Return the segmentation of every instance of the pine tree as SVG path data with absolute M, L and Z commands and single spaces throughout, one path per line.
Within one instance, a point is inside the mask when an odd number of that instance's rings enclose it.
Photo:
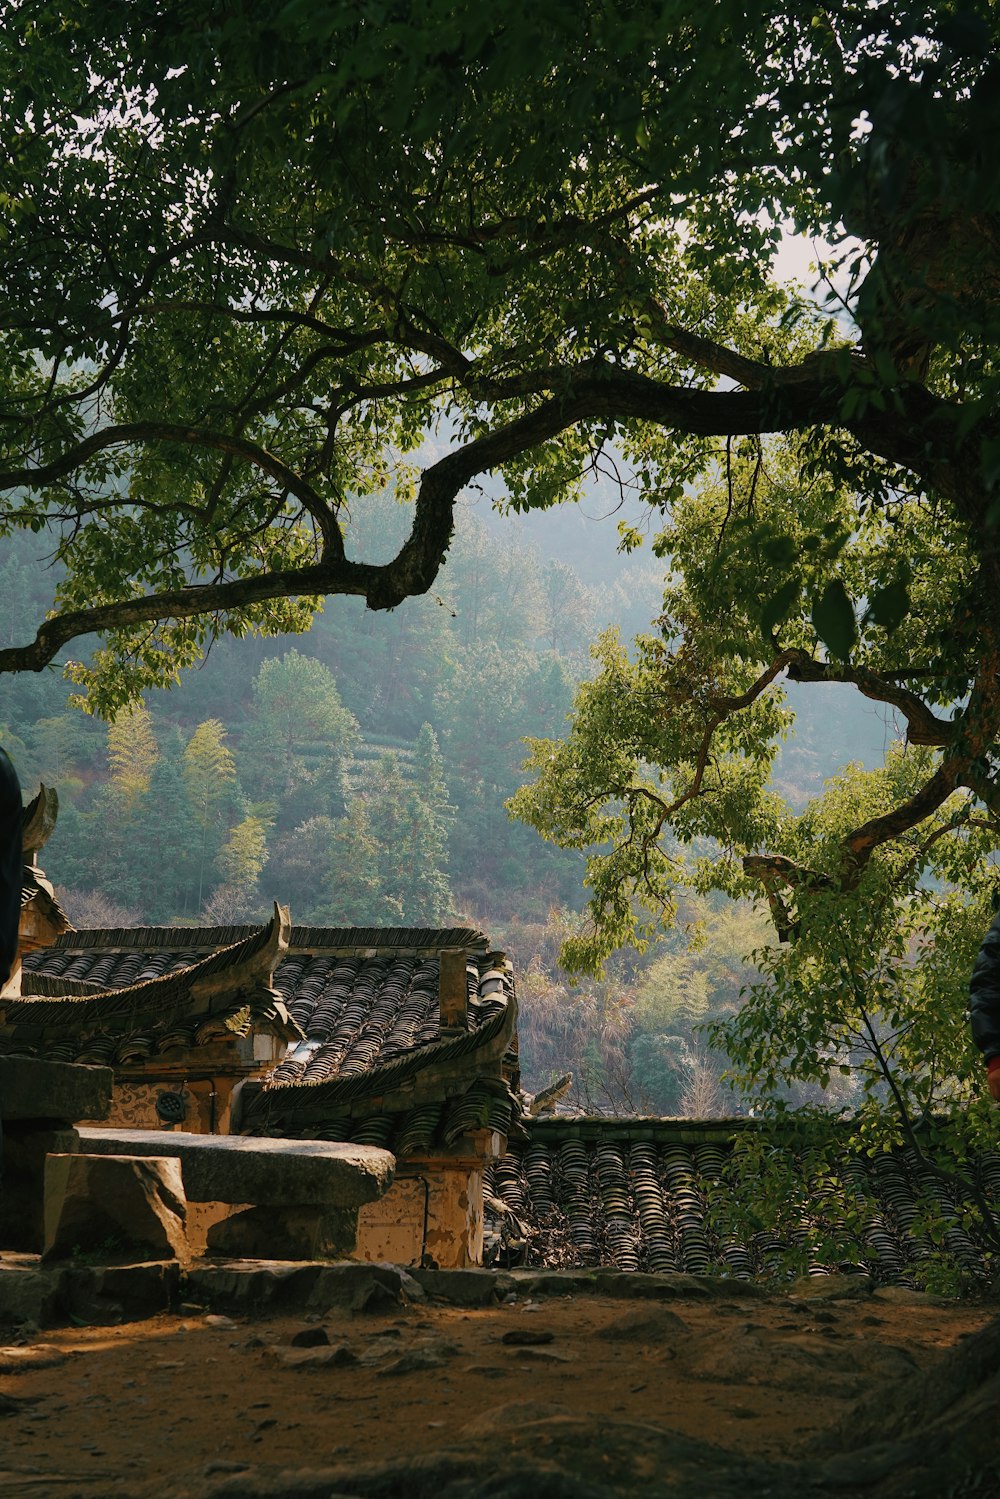
M 215 864 L 222 880 L 205 909 L 207 918 L 229 921 L 256 919 L 260 914 L 259 878 L 267 861 L 267 829 L 263 819 L 250 815 L 234 828 L 220 850 Z
M 200 909 L 203 901 L 206 874 L 218 855 L 225 835 L 228 817 L 233 805 L 236 782 L 236 768 L 233 756 L 224 742 L 226 731 L 222 723 L 214 717 L 200 724 L 190 739 L 184 753 L 183 768 L 184 786 L 192 820 L 197 873 L 196 878 L 196 908 Z
M 107 751 L 112 784 L 124 807 L 131 812 L 148 793 L 152 771 L 159 755 L 150 712 L 143 703 L 118 715 L 108 726 Z

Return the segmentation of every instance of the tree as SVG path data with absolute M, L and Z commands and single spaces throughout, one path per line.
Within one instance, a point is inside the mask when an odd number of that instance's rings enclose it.
M 197 841 L 197 908 L 202 907 L 205 869 L 210 866 L 219 852 L 225 833 L 225 816 L 232 803 L 236 777 L 235 761 L 224 741 L 226 734 L 225 726 L 216 718 L 201 723 L 194 732 L 184 750 L 183 775 L 187 802 L 193 818 Z
M 450 545 L 455 497 L 484 473 L 499 472 L 515 509 L 566 499 L 613 447 L 651 504 L 670 509 L 688 484 L 730 457 L 754 469 L 765 434 L 783 433 L 804 486 L 842 488 L 882 515 L 941 517 L 969 559 L 966 587 L 942 649 L 918 631 L 890 686 L 964 701 L 943 727 L 937 790 L 991 774 L 1000 629 L 1000 550 L 996 547 L 998 242 L 996 15 L 985 0 L 834 0 L 820 7 L 640 0 L 625 13 L 591 3 L 511 4 L 500 20 L 480 7 L 390 1 L 374 26 L 363 8 L 238 3 L 179 11 L 160 0 L 82 0 L 69 27 L 52 0 L 13 0 L 0 42 L 0 131 L 7 160 L 0 481 L 5 529 L 37 531 L 66 566 L 53 611 L 30 640 L 0 650 L 0 670 L 40 670 L 80 635 L 99 633 L 104 653 L 69 668 L 95 708 L 108 713 L 193 662 L 216 633 L 305 628 L 320 595 L 353 592 L 380 609 L 430 588 Z M 812 530 L 815 604 L 800 670 L 851 670 L 859 612 L 879 629 L 906 617 L 905 547 L 894 540 L 874 594 L 851 593 L 820 531 Z M 349 556 L 341 519 L 390 482 L 415 496 L 411 533 L 388 562 Z M 783 222 L 826 238 L 835 303 L 825 316 L 773 283 L 773 259 Z M 781 660 L 794 570 L 786 553 L 759 617 Z
M 267 827 L 260 818 L 249 816 L 234 827 L 219 852 L 216 863 L 222 882 L 214 891 L 203 912 L 207 920 L 222 923 L 260 919 L 259 879 L 267 861 Z
M 280 659 L 265 660 L 253 684 L 253 704 L 248 732 L 244 737 L 242 764 L 247 785 L 264 799 L 280 804 L 303 784 L 322 782 L 342 804 L 341 776 L 343 761 L 356 736 L 357 723 L 341 703 L 334 678 L 321 662 L 291 649 Z
M 365 793 L 367 828 L 378 850 L 376 865 L 381 902 L 398 911 L 400 921 L 410 925 L 442 926 L 451 913 L 453 900 L 447 873 L 447 827 L 452 813 L 443 779 L 443 768 L 433 732 L 427 725 L 418 742 L 414 778 L 404 775 L 399 756 L 389 751 L 381 757 Z
M 111 785 L 125 807 L 132 811 L 148 793 L 151 775 L 159 756 L 150 712 L 143 704 L 118 715 L 108 726 L 107 748 Z
M 993 724 L 1000 702 L 987 670 L 989 625 L 970 597 L 975 568 L 964 534 L 950 514 L 914 496 L 859 514 L 852 491 L 831 488 L 826 477 L 804 486 L 788 456 L 773 445 L 764 460 L 738 464 L 675 504 L 670 525 L 655 545 L 674 562 L 657 634 L 640 638 L 633 658 L 612 635 L 597 646 L 598 674 L 578 694 L 570 737 L 561 745 L 537 741 L 530 758 L 539 778 L 511 804 L 541 832 L 566 846 L 598 849 L 588 863 L 593 933 L 569 955 L 578 966 L 597 963 L 620 942 L 648 938 L 672 909 L 676 882 L 743 895 L 766 894 L 779 936 L 792 934 L 803 904 L 816 892 L 858 890 L 878 852 L 898 840 L 918 868 L 926 868 L 938 838 L 962 837 L 968 820 L 1000 833 Z M 793 720 L 779 682 L 785 675 L 802 684 L 841 684 L 894 711 L 907 739 L 905 771 L 854 783 L 855 803 L 837 798 L 837 818 L 819 801 L 796 819 L 770 784 L 774 757 Z M 848 609 L 854 639 L 843 660 L 817 649 L 818 624 L 849 594 L 870 601 L 859 619 Z
M 140 905 L 145 921 L 169 924 L 200 909 L 193 901 L 200 893 L 203 830 L 190 808 L 182 737 L 178 731 L 162 733 L 160 754 L 151 776 L 149 793 L 131 855 L 135 872 L 131 888 L 135 902 Z M 99 824 L 91 829 L 89 843 L 89 883 L 101 886 L 100 857 L 103 836 Z

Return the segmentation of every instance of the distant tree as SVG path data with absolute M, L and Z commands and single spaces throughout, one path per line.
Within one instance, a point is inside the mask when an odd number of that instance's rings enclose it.
M 367 803 L 362 797 L 352 798 L 346 817 L 336 821 L 328 847 L 327 861 L 323 867 L 325 874 L 320 891 L 322 902 L 316 909 L 316 920 L 336 926 L 367 925 L 398 925 L 406 921 L 401 897 L 387 886 L 382 867 L 382 847 L 372 830 Z
M 184 749 L 183 771 L 188 800 L 195 822 L 201 827 L 210 826 L 217 822 L 231 798 L 232 788 L 236 780 L 236 766 L 232 753 L 224 743 L 227 731 L 219 720 L 212 718 L 198 725 Z
M 444 868 L 447 863 L 447 845 L 448 831 L 455 818 L 455 808 L 450 799 L 444 763 L 436 733 L 429 723 L 425 722 L 421 727 L 414 749 L 413 764 L 413 779 L 421 800 L 426 807 L 435 825 L 435 836 L 439 844 L 433 860 Z
M 259 880 L 267 860 L 267 828 L 260 818 L 249 816 L 234 827 L 217 855 L 216 864 L 221 880 L 202 913 L 211 921 L 244 921 L 258 919 L 262 906 L 259 890 Z
M 205 874 L 215 860 L 223 841 L 236 783 L 235 759 L 225 743 L 226 728 L 215 718 L 202 722 L 193 733 L 184 751 L 183 764 L 184 787 L 193 822 L 193 837 L 197 851 L 197 875 L 196 910 L 203 904 Z
M 121 713 L 107 726 L 107 749 L 111 785 L 123 808 L 132 811 L 148 793 L 151 774 L 158 758 L 158 751 L 151 714 L 145 706 L 140 704 Z
M 170 923 L 182 915 L 189 917 L 200 909 L 196 901 L 201 876 L 202 830 L 190 809 L 181 734 L 175 729 L 171 732 L 161 731 L 160 755 L 153 771 L 143 819 L 137 831 L 133 866 L 136 870 L 136 898 L 147 920 L 158 923 Z M 95 854 L 100 850 L 100 828 L 93 831 Z
M 77 930 L 86 928 L 107 929 L 133 927 L 141 920 L 141 913 L 136 909 L 119 905 L 98 891 L 68 888 L 56 885 L 55 893 L 73 925 Z
M 276 805 L 302 785 L 323 778 L 339 780 L 345 756 L 355 741 L 357 726 L 353 717 L 342 705 L 332 673 L 322 663 L 293 649 L 282 657 L 264 661 L 253 685 L 253 702 L 243 738 L 240 766 L 250 794 Z
M 368 826 L 378 848 L 377 864 L 380 893 L 400 911 L 403 922 L 414 925 L 441 925 L 450 912 L 453 900 L 447 870 L 447 804 L 440 772 L 440 760 L 432 732 L 428 730 L 422 741 L 424 763 L 429 775 L 429 801 L 416 781 L 402 774 L 398 756 L 390 752 L 381 758 L 366 791 Z
M 544 638 L 552 650 L 561 653 L 583 650 L 593 632 L 595 607 L 595 600 L 574 571 L 563 562 L 556 560 L 545 568 L 542 577 L 542 594 L 544 602 Z

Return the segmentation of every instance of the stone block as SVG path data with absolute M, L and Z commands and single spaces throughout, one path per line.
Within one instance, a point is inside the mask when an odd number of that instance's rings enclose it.
M 26 1323 L 33 1323 L 40 1327 L 53 1325 L 58 1319 L 60 1306 L 59 1272 L 41 1269 L 36 1255 L 4 1255 L 0 1263 L 0 1326 L 13 1327 Z
M 465 1269 L 437 1269 L 417 1268 L 412 1271 L 413 1277 L 430 1298 L 443 1300 L 462 1307 L 480 1307 L 497 1303 L 512 1287 L 508 1278 L 492 1270 L 471 1268 Z
M 90 1324 L 112 1324 L 155 1316 L 169 1311 L 179 1300 L 181 1265 L 176 1261 L 160 1261 L 124 1265 L 93 1265 L 71 1264 L 60 1268 L 60 1303 L 63 1317 Z
M 106 1260 L 134 1260 L 187 1259 L 189 1254 L 185 1228 L 186 1204 L 179 1162 L 167 1157 L 109 1157 L 77 1154 L 48 1156 L 45 1173 L 45 1226 L 44 1259 L 56 1259 L 87 1254 Z
M 845 1299 L 863 1299 L 871 1295 L 873 1287 L 872 1278 L 866 1274 L 831 1273 L 827 1275 L 803 1276 L 795 1280 L 786 1290 L 790 1297 L 815 1301 L 823 1301 Z
M 393 1182 L 395 1156 L 377 1147 L 322 1141 L 191 1134 L 179 1131 L 163 1132 L 113 1128 L 83 1129 L 80 1133 L 83 1150 L 96 1154 L 175 1157 L 181 1162 L 187 1197 L 192 1201 L 242 1203 L 297 1208 L 301 1203 L 354 1209 L 381 1196 Z
M 251 1207 L 225 1218 L 208 1228 L 206 1246 L 209 1253 L 244 1259 L 317 1260 L 330 1259 L 337 1260 L 349 1257 L 355 1248 L 358 1216 L 357 1208 L 316 1208 L 305 1205 L 291 1208 Z
M 110 1113 L 113 1081 L 112 1068 L 15 1057 L 0 1056 L 0 1116 L 1 1120 L 38 1119 L 74 1122 L 84 1119 L 104 1119 Z
M 244 1315 L 292 1311 L 299 1315 L 311 1310 L 321 1314 L 389 1310 L 410 1299 L 408 1289 L 413 1279 L 398 1267 L 349 1261 L 340 1263 L 257 1261 L 228 1261 L 214 1265 L 205 1263 L 193 1265 L 186 1275 L 187 1294 L 215 1310 Z
M 40 1253 L 44 1239 L 44 1174 L 46 1157 L 51 1153 L 70 1154 L 78 1150 L 79 1138 L 74 1127 L 54 1121 L 19 1119 L 5 1124 L 3 1138 L 3 1184 L 0 1193 L 0 1248 Z

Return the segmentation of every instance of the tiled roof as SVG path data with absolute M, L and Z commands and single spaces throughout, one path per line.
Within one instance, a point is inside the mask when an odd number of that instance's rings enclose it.
M 58 794 L 54 788 L 47 787 L 42 783 L 37 794 L 24 809 L 22 821 L 22 849 L 25 855 L 38 853 L 48 840 L 54 830 L 58 814 Z
M 67 932 L 70 928 L 69 919 L 47 883 L 39 878 L 37 870 L 32 866 L 24 865 L 22 869 L 21 895 L 20 904 L 22 909 L 34 904 L 58 932 Z
M 70 945 L 88 933 L 69 933 L 54 946 L 26 957 L 21 996 L 3 1001 L 0 1047 L 7 1054 L 39 1055 L 49 1059 L 124 1065 L 172 1050 L 202 1043 L 216 1036 L 257 1029 L 296 1038 L 301 1034 L 289 1021 L 281 996 L 269 987 L 270 975 L 288 943 L 288 913 L 277 906 L 271 923 L 209 954 L 188 951 L 185 962 L 151 962 L 143 952 L 130 954 L 127 963 L 93 945 L 85 960 L 74 954 Z
M 462 1137 L 479 1130 L 493 1130 L 508 1139 L 518 1133 L 520 1115 L 516 1099 L 505 1082 L 489 1078 L 473 1081 L 464 1093 L 397 1112 L 380 1107 L 373 1110 L 373 1099 L 368 1097 L 367 1110 L 354 1115 L 335 1106 L 322 1106 L 319 1099 L 297 1101 L 314 1105 L 314 1110 L 295 1106 L 293 1098 L 280 1096 L 284 1090 L 266 1090 L 256 1095 L 260 1104 L 241 1120 L 244 1131 L 257 1135 L 331 1140 L 381 1146 L 402 1160 L 441 1154 L 458 1144 Z
M 355 1076 L 438 1041 L 440 1022 L 439 990 L 440 958 L 426 949 L 422 954 L 383 950 L 368 958 L 336 950 L 327 955 L 291 952 L 275 978 L 306 1038 L 287 1055 L 274 1071 L 274 1082 L 316 1083 Z M 469 951 L 466 960 L 469 1030 L 474 1033 L 504 1008 L 512 984 L 502 955 Z
M 291 953 L 275 981 L 284 987 L 291 1013 L 306 1032 L 306 1039 L 290 1051 L 263 1086 L 247 1084 L 240 1127 L 247 1132 L 380 1143 L 405 1156 L 427 1152 L 479 1128 L 509 1134 L 517 1107 L 505 1077 L 515 1076 L 514 1029 L 516 1014 L 512 971 L 501 955 L 487 950 L 484 938 L 481 951 L 466 943 L 467 1029 L 457 1033 L 441 1033 L 439 991 L 440 958 L 424 951 L 407 953 L 389 947 L 368 958 L 338 952 L 320 960 L 314 955 Z
M 287 950 L 272 980 L 290 1018 L 304 1033 L 263 1085 L 247 1084 L 240 1123 L 244 1132 L 377 1143 L 411 1154 L 454 1143 L 461 1134 L 484 1127 L 508 1135 L 516 1102 L 504 1076 L 516 1078 L 515 1001 L 511 967 L 480 932 L 469 928 L 290 928 Z M 237 944 L 255 941 L 257 928 L 148 928 L 74 932 L 25 961 L 24 993 L 63 997 L 46 1008 L 48 1055 L 73 1046 L 80 998 L 124 986 L 185 985 L 195 963 L 201 973 Z M 467 1030 L 441 1032 L 439 988 L 442 951 L 465 954 Z M 175 1026 L 171 1044 L 184 1044 L 180 1026 Z
M 741 1243 L 718 1238 L 707 1204 L 724 1180 L 737 1131 L 757 1127 L 753 1121 L 559 1119 L 526 1121 L 527 1138 L 487 1171 L 487 1243 L 494 1262 L 557 1266 L 611 1266 L 624 1270 L 711 1272 L 747 1279 L 766 1273 L 785 1246 L 769 1233 L 758 1233 Z M 851 1246 L 847 1260 L 834 1265 L 810 1264 L 810 1272 L 851 1269 L 868 1272 L 884 1283 L 915 1284 L 915 1272 L 934 1249 L 922 1225 L 917 1199 L 931 1197 L 946 1224 L 944 1247 L 956 1267 L 976 1277 L 984 1273 L 983 1248 L 964 1227 L 960 1202 L 909 1151 L 874 1158 L 844 1155 L 837 1170 L 861 1212 L 860 1227 L 837 1224 L 840 1236 Z M 1000 1154 L 978 1161 L 978 1186 L 1000 1203 Z M 839 1212 L 827 1189 L 819 1185 L 807 1193 L 816 1222 Z M 810 1224 L 803 1218 L 797 1231 L 804 1236 Z

